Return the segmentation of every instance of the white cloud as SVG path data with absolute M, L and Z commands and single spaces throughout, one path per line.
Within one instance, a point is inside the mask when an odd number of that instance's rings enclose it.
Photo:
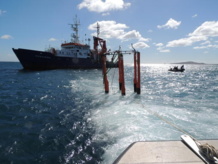
M 57 41 L 57 39 L 55 38 L 51 38 L 48 40 L 52 42 L 53 41 Z
M 139 32 L 135 30 L 134 30 L 127 32 L 120 36 L 119 39 L 124 40 L 122 41 L 127 41 L 133 39 L 137 39 L 142 42 L 146 42 L 150 39 L 146 38 L 143 38 Z
M 173 29 L 177 29 L 178 27 L 179 25 L 180 27 L 181 21 L 177 21 L 171 18 L 167 21 L 167 23 L 163 25 L 158 25 L 157 28 L 162 29 L 160 28 Z
M 218 48 L 218 45 L 214 45 L 211 44 L 204 46 L 197 46 L 192 49 L 201 49 L 214 48 Z
M 7 12 L 5 10 L 1 10 L 0 8 L 0 16 L 4 14 L 5 13 Z
M 97 24 L 98 23 L 100 27 L 100 37 L 101 37 L 105 39 L 114 38 L 119 38 L 120 36 L 125 34 L 125 29 L 130 28 L 124 24 L 118 23 L 117 23 L 114 21 L 98 21 L 100 22 L 96 22 L 90 25 L 89 25 L 88 29 L 91 30 L 96 30 Z M 96 33 L 93 33 L 93 35 L 96 35 Z
M 205 22 L 194 31 L 193 33 L 189 34 L 189 36 L 201 36 L 214 37 L 218 36 L 218 21 L 209 21 Z
M 89 25 L 88 29 L 90 30 L 94 30 L 96 31 L 97 23 L 99 24 L 100 28 L 100 33 L 99 37 L 103 38 L 104 39 L 118 39 L 122 41 L 138 40 L 136 41 L 138 42 L 134 44 L 134 47 L 138 49 L 138 48 L 142 49 L 143 48 L 149 48 L 149 45 L 144 42 L 147 42 L 151 39 L 142 37 L 142 36 L 139 31 L 134 30 L 128 31 L 128 29 L 129 27 L 125 24 L 118 23 L 114 21 L 98 21 L 100 22 L 96 22 L 90 25 Z M 92 35 L 96 36 L 97 35 L 96 32 L 92 34 Z
M 133 45 L 133 47 L 136 49 L 140 49 L 149 48 L 150 46 L 143 42 L 138 42 L 134 44 Z M 131 49 L 132 47 L 132 46 L 130 47 Z
M 104 13 L 103 12 L 102 16 L 107 16 L 111 14 L 108 12 Z
M 191 16 L 194 18 L 198 16 L 196 13 L 195 15 Z
M 165 47 L 159 47 L 156 49 L 160 52 L 165 53 L 167 53 L 171 51 L 168 49 L 163 48 Z
M 163 43 L 154 43 L 155 46 L 158 47 L 157 49 L 159 52 L 166 53 L 171 51 L 168 49 L 167 50 Z
M 188 37 L 175 40 L 168 42 L 167 47 L 173 47 L 186 46 L 190 46 L 194 43 L 202 41 L 206 41 L 211 37 L 217 37 L 218 35 L 218 21 L 209 21 L 205 22 L 201 25 L 193 32 L 189 34 L 188 33 Z
M 192 49 L 204 49 L 208 47 L 206 46 L 197 46 Z
M 202 45 L 206 45 L 212 43 L 208 40 L 202 43 L 200 44 Z
M 155 46 L 160 47 L 164 46 L 163 45 L 163 43 L 158 43 L 156 44 L 155 45 Z
M 1 36 L 1 39 L 12 39 L 13 37 L 9 35 L 5 35 Z
M 123 41 L 128 41 L 134 39 L 136 39 L 141 42 L 147 42 L 150 40 L 147 38 L 145 38 L 141 36 L 140 32 L 139 32 L 135 30 L 130 31 L 126 31 L 129 27 L 125 24 L 118 23 L 114 21 L 99 21 L 101 22 L 96 22 L 90 25 L 89 25 L 88 29 L 91 30 L 96 30 L 97 24 L 98 23 L 100 27 L 100 37 L 105 38 L 103 39 L 108 39 L 112 38 L 119 39 Z M 96 35 L 96 33 L 94 33 L 91 35 Z
M 132 4 L 130 3 L 125 3 L 124 0 L 83 0 L 78 6 L 79 9 L 86 8 L 90 11 L 94 12 L 103 13 L 101 12 L 106 12 L 114 10 L 121 10 L 127 8 Z
M 146 42 L 147 42 L 151 39 L 148 38 L 145 38 L 141 37 L 140 36 L 139 41 Z
M 191 46 L 193 43 L 201 41 L 207 40 L 207 37 L 203 36 L 191 36 L 187 38 L 183 38 L 176 40 L 175 40 L 168 42 L 167 47 L 172 47 L 187 46 Z
M 128 32 L 127 32 L 120 36 L 119 38 L 122 40 L 127 40 L 132 39 L 141 38 L 141 36 L 139 32 L 135 30 L 133 30 Z

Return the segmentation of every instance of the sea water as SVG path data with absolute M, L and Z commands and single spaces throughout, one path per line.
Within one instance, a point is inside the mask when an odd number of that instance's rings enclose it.
M 104 93 L 102 74 L 101 70 L 63 70 L 29 71 L 23 70 L 20 63 L 0 62 L 0 163 L 91 163 L 100 163 L 109 164 L 113 162 L 128 145 L 136 141 L 144 141 L 179 140 L 184 131 L 198 139 L 218 139 L 218 133 L 217 129 L 218 121 L 218 65 L 185 65 L 185 72 L 169 72 L 167 71 L 171 65 L 165 64 L 159 65 L 141 64 L 141 95 L 134 94 L 133 81 L 133 65 L 125 65 L 125 71 L 126 95 L 122 96 L 119 90 L 118 75 L 118 69 L 111 69 L 108 76 L 110 90 L 108 95 Z M 179 128 L 175 128 L 171 125 L 175 125 Z M 167 120 L 170 124 L 163 121 Z

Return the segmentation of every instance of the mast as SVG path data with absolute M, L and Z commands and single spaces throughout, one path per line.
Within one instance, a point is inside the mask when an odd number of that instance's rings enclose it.
M 77 14 L 74 20 L 74 24 L 70 24 L 72 29 L 75 33 L 72 33 L 71 38 L 71 42 L 78 43 L 79 43 L 78 26 L 79 28 L 80 23 L 78 19 L 77 18 Z

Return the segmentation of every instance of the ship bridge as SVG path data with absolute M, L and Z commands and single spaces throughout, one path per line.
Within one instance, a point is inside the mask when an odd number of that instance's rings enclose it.
M 80 58 L 90 58 L 90 46 L 88 45 L 86 45 L 78 43 L 63 43 L 61 46 L 61 50 L 57 50 L 57 56 L 67 57 Z

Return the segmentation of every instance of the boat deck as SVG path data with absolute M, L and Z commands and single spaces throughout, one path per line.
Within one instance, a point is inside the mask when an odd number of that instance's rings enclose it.
M 114 163 L 115 164 L 158 164 L 162 163 L 169 164 L 204 164 L 204 163 L 186 144 L 181 141 L 150 141 L 148 142 L 136 142 L 130 145 L 117 159 Z M 218 146 L 218 140 L 200 140 L 199 142 L 203 144 L 208 143 L 209 145 L 213 145 L 217 150 Z

